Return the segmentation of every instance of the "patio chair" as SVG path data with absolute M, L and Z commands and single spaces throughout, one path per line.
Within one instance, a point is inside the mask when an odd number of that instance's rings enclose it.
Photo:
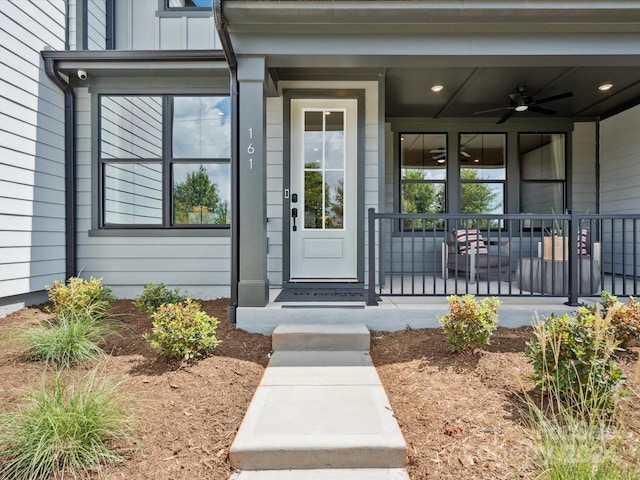
M 487 274 L 497 273 L 499 278 L 502 273 L 510 274 L 510 241 L 485 241 L 479 231 L 475 229 L 457 229 L 446 233 L 442 246 L 442 277 L 446 280 L 450 271 L 462 273 L 467 277 L 470 283 L 475 283 L 481 274 Z

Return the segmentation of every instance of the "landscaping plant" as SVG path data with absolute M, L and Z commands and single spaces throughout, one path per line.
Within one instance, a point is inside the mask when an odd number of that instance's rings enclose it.
M 219 323 L 217 318 L 208 316 L 201 308 L 198 303 L 189 299 L 182 303 L 171 303 L 160 305 L 151 318 L 153 326 L 152 333 L 145 335 L 152 347 L 173 358 L 188 360 L 203 357 L 210 353 L 221 343 L 216 337 L 216 330 Z
M 612 412 L 618 400 L 624 393 L 622 386 L 624 378 L 614 359 L 617 343 L 610 325 L 612 311 L 603 318 L 599 308 L 594 309 L 582 306 L 574 314 L 552 315 L 536 322 L 533 327 L 534 337 L 525 347 L 525 355 L 533 367 L 534 372 L 531 378 L 535 381 L 539 389 L 553 400 L 558 410 L 568 409 L 582 416 L 587 415 L 592 417 L 606 416 Z
M 452 295 L 447 298 L 449 304 L 450 312 L 439 320 L 447 342 L 452 352 L 459 352 L 480 346 L 489 344 L 492 333 L 497 328 L 498 320 L 497 311 L 501 301 L 494 297 L 486 297 L 479 303 L 472 294 L 462 296 Z
M 106 316 L 108 308 L 114 303 L 116 298 L 113 294 L 109 286 L 102 285 L 102 279 L 97 279 L 92 277 L 88 280 L 76 277 L 70 277 L 66 284 L 60 281 L 55 281 L 52 286 L 47 285 L 46 287 L 52 306 L 50 310 L 57 316 L 64 313 L 71 313 L 79 315 L 83 314 L 87 315 L 96 320 Z
M 164 283 L 157 284 L 149 281 L 144 288 L 142 293 L 134 298 L 134 304 L 135 306 L 152 315 L 162 304 L 172 304 L 185 302 L 187 299 L 186 295 L 180 294 L 180 290 L 177 286 L 174 290 L 169 290 Z
M 44 361 L 53 365 L 58 368 L 68 368 L 75 364 L 84 362 L 104 353 L 102 347 L 109 336 L 115 333 L 118 327 L 115 323 L 107 319 L 96 320 L 86 314 L 67 310 L 56 315 L 54 322 L 42 322 L 40 326 L 21 331 L 18 335 L 19 342 L 26 346 L 28 358 L 35 361 Z
M 44 385 L 39 389 L 30 392 L 19 409 L 0 415 L 0 478 L 8 480 L 30 480 L 60 478 L 68 475 L 74 478 L 79 474 L 94 469 L 101 464 L 123 461 L 122 457 L 115 449 L 113 441 L 132 440 L 133 423 L 125 401 L 117 392 L 116 386 L 106 381 L 98 381 L 92 373 L 86 380 L 66 388 L 58 375 L 52 388 Z
M 640 337 L 640 305 L 635 297 L 630 296 L 628 302 L 624 303 L 619 302 L 617 297 L 605 291 L 601 292 L 602 306 L 607 314 L 611 315 L 610 321 L 615 337 L 618 342 L 620 348 L 626 349 L 631 341 Z

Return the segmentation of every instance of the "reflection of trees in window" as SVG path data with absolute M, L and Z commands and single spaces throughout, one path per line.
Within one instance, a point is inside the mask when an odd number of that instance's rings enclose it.
M 228 203 L 220 198 L 218 185 L 211 180 L 204 166 L 200 165 L 197 171 L 188 172 L 184 181 L 175 184 L 173 191 L 174 213 L 174 224 L 224 224 L 229 223 L 228 216 L 229 212 Z
M 420 213 L 431 214 L 444 213 L 445 209 L 445 186 L 443 182 L 431 182 L 425 181 L 425 175 L 423 171 L 418 169 L 409 169 L 404 171 L 403 177 L 402 194 L 402 213 Z M 415 219 L 416 220 L 407 219 L 404 223 L 405 228 L 423 228 L 423 220 Z M 425 228 L 433 228 L 435 222 L 427 220 L 424 224 Z M 442 226 L 442 222 L 436 222 L 437 227 Z
M 318 229 L 339 229 L 343 228 L 344 200 L 344 179 L 341 178 L 333 184 L 323 179 L 323 174 L 319 171 L 305 171 L 304 224 L 305 228 Z
M 465 169 L 461 171 L 461 179 L 463 182 L 461 185 L 461 213 L 466 214 L 476 214 L 503 213 L 502 208 L 502 198 L 497 189 L 502 189 L 502 184 L 493 184 L 483 183 L 475 181 L 478 177 L 477 171 Z M 499 221 L 482 219 L 484 220 L 473 220 L 464 224 L 468 227 L 495 228 L 499 227 Z
M 326 211 L 327 209 L 326 224 L 326 229 L 343 229 L 344 209 L 344 179 L 340 178 L 333 187 L 327 182 L 325 185 L 327 196 Z
M 305 209 L 304 216 L 304 224 L 305 228 L 315 228 L 322 229 L 323 205 L 323 200 L 322 196 L 323 188 L 323 184 L 322 173 L 318 171 L 305 171 L 304 199 L 304 205 Z

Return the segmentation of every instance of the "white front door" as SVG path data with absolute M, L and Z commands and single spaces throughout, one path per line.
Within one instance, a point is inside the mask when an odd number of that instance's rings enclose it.
M 290 281 L 357 281 L 357 99 L 330 99 L 304 100 L 292 99 L 291 105 L 291 215 L 297 214 L 297 218 L 291 218 L 290 241 Z

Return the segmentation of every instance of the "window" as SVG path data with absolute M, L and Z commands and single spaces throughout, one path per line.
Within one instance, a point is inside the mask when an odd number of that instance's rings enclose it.
M 468 214 L 503 214 L 505 210 L 506 154 L 506 138 L 504 134 L 470 134 L 466 133 L 459 136 L 461 196 L 460 203 L 461 213 Z
M 401 176 L 400 180 L 401 200 L 401 213 L 419 213 L 436 214 L 445 212 L 446 163 L 447 157 L 447 134 L 409 133 L 404 133 L 400 135 L 401 145 Z M 423 226 L 420 220 L 407 220 L 404 228 L 422 228 Z M 433 227 L 433 222 L 427 222 L 424 227 Z
M 549 214 L 554 213 L 563 213 L 565 209 L 566 175 L 565 165 L 566 151 L 566 145 L 565 134 L 538 133 L 532 134 L 521 133 L 519 137 L 520 187 L 520 213 Z
M 190 9 L 194 10 L 201 9 L 212 9 L 213 0 L 165 0 L 165 8 L 168 10 L 179 10 Z
M 153 227 L 162 228 L 177 227 L 228 226 L 230 215 L 230 119 L 229 96 L 106 96 L 100 96 L 100 139 L 101 227 Z

